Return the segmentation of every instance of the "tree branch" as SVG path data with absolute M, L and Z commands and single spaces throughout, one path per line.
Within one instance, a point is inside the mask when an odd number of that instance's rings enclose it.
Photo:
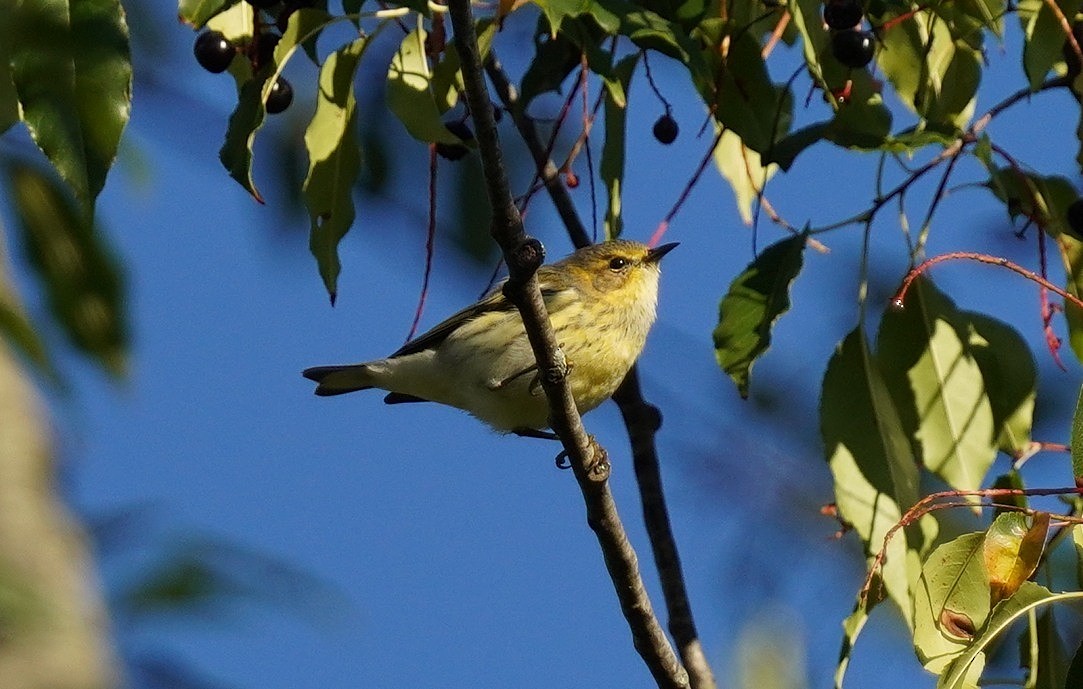
M 670 524 L 654 437 L 661 425 L 661 416 L 656 407 L 644 401 L 635 365 L 613 397 L 621 412 L 630 440 L 644 519 L 669 616 L 669 630 L 675 642 L 694 689 L 712 689 L 716 686 L 712 671 L 700 642 L 691 609 L 677 547 Z M 578 247 L 587 246 L 590 241 L 569 193 L 559 178 L 557 169 L 503 69 L 491 51 L 485 66 L 488 75 L 535 162 L 538 172 L 574 244 Z
M 501 247 L 510 274 L 504 290 L 507 298 L 518 307 L 539 368 L 539 377 L 550 406 L 550 425 L 561 439 L 585 500 L 588 523 L 597 537 L 624 614 L 631 629 L 634 644 L 660 687 L 677 689 L 689 686 L 687 674 L 677 659 L 654 613 L 638 571 L 637 558 L 622 527 L 607 481 L 609 465 L 604 449 L 586 434 L 566 380 L 567 366 L 548 318 L 535 273 L 544 256 L 540 242 L 527 236 L 510 192 L 490 102 L 483 75 L 469 0 L 449 0 L 448 5 L 463 76 L 467 103 L 472 113 L 493 216 L 492 235 Z

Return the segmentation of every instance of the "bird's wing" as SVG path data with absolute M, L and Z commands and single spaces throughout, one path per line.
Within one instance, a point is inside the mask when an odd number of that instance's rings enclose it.
M 504 312 L 516 308 L 504 297 L 502 288 L 505 281 L 500 283 L 480 301 L 454 314 L 431 329 L 406 343 L 388 358 L 408 355 L 436 347 L 461 326 L 483 314 L 493 312 Z M 542 288 L 543 298 L 547 300 L 562 290 Z M 542 266 L 538 272 L 540 278 L 546 271 L 552 269 L 548 266 Z

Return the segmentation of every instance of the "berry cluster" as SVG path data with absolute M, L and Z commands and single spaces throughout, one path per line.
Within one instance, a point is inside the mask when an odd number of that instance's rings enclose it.
M 823 20 L 831 31 L 831 46 L 832 54 L 841 64 L 854 69 L 863 68 L 871 62 L 875 51 L 875 38 L 872 32 L 861 29 L 864 12 L 860 0 L 825 0 L 823 11 Z
M 246 0 L 256 11 L 256 30 L 252 39 L 246 46 L 236 46 L 220 32 L 211 30 L 204 31 L 195 39 L 194 52 L 197 62 L 205 69 L 213 73 L 221 73 L 228 69 L 236 56 L 241 53 L 248 59 L 254 73 L 272 64 L 274 51 L 282 35 L 270 29 L 264 31 L 260 13 L 265 12 L 274 17 L 274 25 L 281 31 L 285 30 L 290 15 L 297 10 L 314 4 L 314 0 Z M 266 102 L 266 113 L 277 114 L 287 109 L 293 101 L 293 90 L 291 84 L 283 77 L 279 77 L 272 87 Z

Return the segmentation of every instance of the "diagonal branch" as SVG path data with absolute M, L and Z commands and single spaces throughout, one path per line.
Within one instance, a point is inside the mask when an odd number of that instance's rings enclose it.
M 654 437 L 662 423 L 658 409 L 643 399 L 635 365 L 613 397 L 620 409 L 629 436 L 644 518 L 670 619 L 668 626 L 694 689 L 712 689 L 716 686 L 712 671 L 704 653 L 693 618 L 675 539 L 670 524 Z M 590 241 L 569 193 L 559 178 L 558 171 L 536 129 L 497 59 L 491 51 L 484 68 L 534 160 L 541 178 L 574 244 L 578 247 L 587 246 Z
M 550 425 L 561 439 L 585 500 L 588 523 L 597 537 L 624 614 L 631 629 L 634 644 L 660 687 L 682 689 L 688 686 L 688 675 L 677 659 L 655 615 L 638 570 L 637 558 L 622 527 L 607 480 L 609 466 L 604 449 L 586 434 L 566 380 L 567 366 L 548 318 L 535 273 L 545 254 L 538 240 L 526 236 L 520 214 L 512 199 L 504 166 L 492 110 L 482 72 L 476 34 L 469 0 L 448 0 L 456 47 L 460 56 L 467 103 L 474 118 L 488 195 L 493 210 L 492 235 L 501 247 L 510 274 L 504 293 L 518 308 L 538 364 L 539 377 L 550 405 Z

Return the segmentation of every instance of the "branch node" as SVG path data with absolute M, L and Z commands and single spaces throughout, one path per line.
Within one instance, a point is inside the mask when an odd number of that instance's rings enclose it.
M 540 241 L 532 237 L 527 237 L 515 247 L 508 258 L 508 267 L 510 275 L 527 276 L 531 275 L 543 264 L 545 257 L 545 250 Z
M 609 478 L 611 471 L 611 465 L 609 460 L 607 451 L 598 443 L 593 435 L 589 436 L 592 459 L 588 472 L 588 477 L 591 482 L 598 484 L 605 483 Z

